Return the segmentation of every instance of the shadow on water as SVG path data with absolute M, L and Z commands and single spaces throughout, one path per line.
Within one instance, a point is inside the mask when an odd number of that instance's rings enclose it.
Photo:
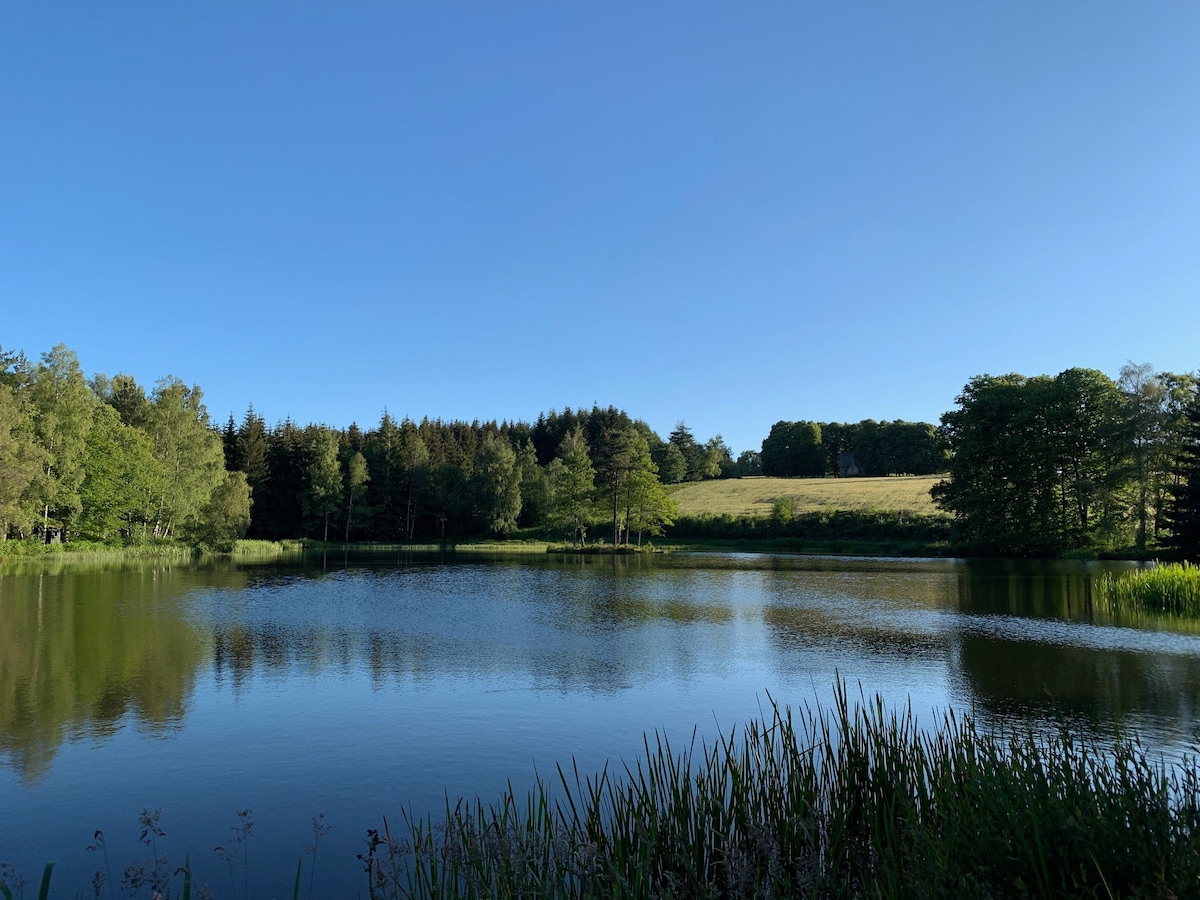
M 197 833 L 222 833 L 233 804 L 264 803 L 281 821 L 301 826 L 317 811 L 340 812 L 339 827 L 354 828 L 416 795 L 436 801 L 468 784 L 495 785 L 581 754 L 640 752 L 640 734 L 666 722 L 687 729 L 754 710 L 764 689 L 785 688 L 801 702 L 833 684 L 835 672 L 867 674 L 893 698 L 913 695 L 975 708 L 985 721 L 1036 722 L 1062 715 L 1103 731 L 1125 725 L 1186 739 L 1200 707 L 1200 638 L 1169 622 L 1119 623 L 1093 615 L 1088 600 L 1097 578 L 1122 564 L 852 559 L 739 554 L 592 556 L 339 550 L 282 562 L 25 567 L 0 573 L 0 764 L 14 815 L 0 825 L 0 844 L 26 841 L 34 855 L 63 817 L 97 816 L 122 803 L 165 803 Z M 346 858 L 353 859 L 357 835 L 337 833 Z M 282 835 L 287 853 L 304 844 Z
M 48 770 L 58 748 L 66 738 L 81 735 L 103 737 L 116 733 L 130 718 L 143 724 L 151 733 L 167 731 L 183 720 L 196 672 L 207 652 L 200 635 L 184 614 L 179 601 L 194 580 L 186 568 L 126 567 L 113 570 L 6 576 L 0 579 L 0 756 L 7 756 L 27 781 L 37 779 Z

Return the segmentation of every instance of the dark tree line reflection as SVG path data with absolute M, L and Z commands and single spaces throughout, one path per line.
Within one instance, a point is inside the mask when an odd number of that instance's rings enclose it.
M 875 659 L 890 673 L 937 671 L 984 713 L 1004 718 L 1067 715 L 1107 724 L 1162 719 L 1184 730 L 1200 710 L 1200 654 L 1194 638 L 1156 622 L 1159 632 L 1110 627 L 1091 613 L 1090 590 L 1101 569 L 1077 564 L 976 563 L 704 557 L 658 561 L 579 558 L 564 560 L 361 560 L 344 568 L 319 559 L 316 564 L 243 567 L 140 566 L 52 573 L 30 569 L 0 574 L 0 760 L 31 781 L 47 771 L 64 740 L 105 738 L 130 724 L 166 733 L 186 717 L 198 680 L 210 671 L 217 686 L 241 691 L 256 675 L 362 675 L 375 690 L 453 678 L 605 697 L 659 679 L 713 678 L 745 652 L 745 634 L 761 633 L 767 667 L 779 672 L 811 664 L 815 680 Z

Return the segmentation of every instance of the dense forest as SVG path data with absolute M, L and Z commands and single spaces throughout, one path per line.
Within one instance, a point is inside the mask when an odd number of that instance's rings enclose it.
M 927 423 L 864 420 L 858 423 L 830 423 L 778 421 L 764 440 L 758 462 L 762 475 L 781 477 L 818 477 L 835 474 L 845 467 L 838 460 L 846 461 L 854 475 L 931 475 L 946 471 L 947 455 L 943 442 L 935 426 Z
M 940 432 L 948 452 L 947 477 L 932 489 L 934 502 L 954 515 L 953 543 L 963 551 L 991 555 L 1050 556 L 1104 553 L 1145 554 L 1167 547 L 1194 558 L 1200 547 L 1200 383 L 1195 376 L 1156 372 L 1147 364 L 1123 366 L 1117 382 L 1097 370 L 1073 368 L 1054 376 L 988 375 L 973 377 L 956 400 L 956 409 L 943 414 Z
M 394 420 L 386 411 L 371 430 L 282 422 L 271 427 L 251 409 L 222 428 L 211 421 L 199 388 L 168 376 L 148 392 L 128 375 L 84 377 L 75 353 L 60 344 L 32 365 L 21 353 L 0 353 L 0 533 L 3 537 L 134 542 L 174 539 L 212 548 L 228 547 L 237 537 L 391 541 L 442 540 L 465 534 L 507 535 L 520 527 L 542 526 L 583 542 L 591 525 L 606 522 L 616 544 L 661 532 L 675 514 L 660 477 L 660 465 L 677 479 L 714 477 L 737 469 L 720 437 L 699 444 L 683 424 L 664 442 L 645 424 L 614 408 L 545 414 L 534 424 Z
M 1200 402 L 1196 378 L 1127 365 L 1117 382 L 1094 370 L 1072 369 L 1055 376 L 979 376 L 971 380 L 941 423 L 778 421 L 763 440 L 761 452 L 745 451 L 735 460 L 719 434 L 702 442 L 681 421 L 666 439 L 616 407 L 544 412 L 534 423 L 394 419 L 386 410 L 371 429 L 265 421 L 252 408 L 221 426 L 210 420 L 200 388 L 166 376 L 149 392 L 128 375 L 85 377 L 75 354 L 61 343 L 32 364 L 23 354 L 0 351 L 0 538 L 135 543 L 174 541 L 223 550 L 240 537 L 394 542 L 451 540 L 468 535 L 506 536 L 524 528 L 582 545 L 590 535 L 620 545 L 663 533 L 678 517 L 667 484 L 752 475 L 818 477 L 847 471 L 868 475 L 949 473 L 933 492 L 935 502 L 954 517 L 953 543 L 959 550 L 998 555 L 1055 555 L 1175 547 L 1191 555 L 1200 531 Z

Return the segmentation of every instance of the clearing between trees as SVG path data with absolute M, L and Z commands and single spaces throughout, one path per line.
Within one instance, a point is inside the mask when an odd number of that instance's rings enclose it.
M 932 504 L 928 490 L 944 476 L 891 476 L 886 477 L 826 478 L 793 478 L 747 477 L 689 483 L 670 490 L 672 499 L 678 501 L 680 517 L 729 516 L 771 517 L 777 499 L 785 498 L 792 500 L 792 514 L 838 510 L 855 511 L 879 510 L 929 515 L 941 512 Z

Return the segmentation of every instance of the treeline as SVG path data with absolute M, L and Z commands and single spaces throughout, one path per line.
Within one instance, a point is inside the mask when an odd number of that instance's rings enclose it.
M 130 377 L 98 378 L 91 385 L 85 380 L 75 353 L 59 344 L 33 366 L 20 354 L 0 352 L 0 539 L 37 536 L 49 542 L 79 537 L 101 541 L 184 540 L 195 545 L 226 547 L 244 530 L 249 520 L 249 491 L 245 476 L 225 469 L 220 436 L 212 429 L 198 389 L 173 378 L 163 378 L 149 396 Z
M 929 475 L 945 471 L 947 456 L 944 444 L 935 426 L 927 423 L 865 420 L 857 423 L 830 423 L 778 421 L 763 442 L 759 463 L 761 474 L 776 477 L 822 477 L 828 475 Z
M 922 423 L 862 421 L 857 424 L 777 421 L 761 448 L 733 457 L 719 435 L 699 441 L 682 422 L 664 441 L 648 425 L 613 407 L 543 413 L 534 423 L 394 419 L 387 411 L 371 430 L 283 422 L 270 426 L 253 409 L 220 427 L 211 422 L 199 389 L 168 375 L 149 392 L 128 375 L 84 377 L 75 353 L 60 344 L 32 364 L 23 354 L 0 351 L 0 538 L 138 543 L 169 540 L 225 549 L 239 536 L 356 541 L 441 541 L 479 534 L 502 536 L 527 528 L 583 544 L 591 532 L 618 545 L 662 533 L 678 516 L 665 484 L 744 475 L 804 476 L 949 473 L 933 490 L 934 502 L 953 516 L 952 547 L 966 554 L 1046 556 L 1174 550 L 1190 558 L 1200 553 L 1200 381 L 1192 374 L 1156 373 L 1149 365 L 1126 365 L 1116 381 L 1096 370 L 1071 368 L 1056 376 L 982 375 L 970 380 L 938 428 Z M 727 523 L 730 536 L 754 537 L 769 524 Z M 788 538 L 829 523 L 791 524 Z M 680 535 L 716 527 L 688 522 L 675 531 Z
M 795 514 L 765 516 L 729 515 L 680 517 L 671 528 L 671 537 L 705 541 L 746 541 L 751 546 L 766 545 L 778 550 L 809 552 L 850 553 L 866 551 L 891 555 L 940 555 L 946 553 L 950 536 L 950 520 L 944 515 L 920 515 L 905 511 L 828 510 Z
M 606 536 L 618 545 L 659 533 L 674 520 L 677 505 L 668 498 L 659 469 L 680 458 L 705 467 L 709 454 L 683 425 L 665 442 L 647 425 L 618 409 L 598 408 L 542 414 L 535 423 L 414 421 L 383 414 L 377 426 L 365 432 L 355 425 L 340 431 L 321 425 L 298 426 L 287 420 L 271 428 L 250 408 L 239 423 L 231 417 L 222 434 L 227 469 L 245 474 L 254 499 L 249 536 L 270 539 L 301 536 L 343 541 L 443 541 L 470 534 L 509 535 L 518 529 L 539 528 L 583 544 L 590 529 L 604 523 Z
M 932 489 L 934 502 L 954 515 L 953 543 L 968 552 L 998 555 L 1054 556 L 1075 553 L 1134 552 L 1144 555 L 1156 548 L 1173 547 L 1184 555 L 1195 556 L 1200 546 L 1200 384 L 1192 374 L 1155 373 L 1150 365 L 1127 364 L 1116 382 L 1097 370 L 1073 368 L 1054 376 L 984 375 L 973 377 L 956 400 L 956 408 L 942 416 L 940 433 L 950 453 L 947 478 Z
M 701 443 L 682 422 L 664 442 L 649 426 L 614 408 L 543 413 L 534 424 L 396 420 L 386 412 L 371 430 L 282 422 L 270 427 L 251 407 L 238 423 L 232 416 L 223 429 L 211 422 L 199 388 L 167 376 L 149 392 L 128 375 L 84 377 L 76 354 L 61 344 L 33 364 L 21 353 L 0 353 L 0 538 L 139 542 L 182 540 L 198 546 L 226 548 L 238 537 L 392 541 L 439 540 L 474 534 L 508 535 L 518 528 L 542 528 L 582 544 L 599 524 L 616 545 L 661 533 L 677 514 L 663 484 L 734 474 L 739 469 L 719 435 Z

